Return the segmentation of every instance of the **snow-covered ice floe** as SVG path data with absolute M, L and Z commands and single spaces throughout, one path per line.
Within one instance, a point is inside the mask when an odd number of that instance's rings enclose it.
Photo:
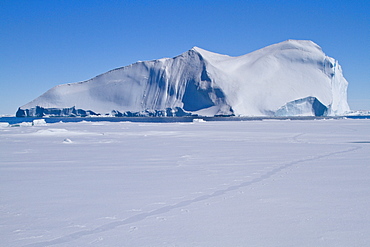
M 370 216 L 368 208 L 370 203 L 370 120 L 334 119 L 330 121 L 208 121 L 201 124 L 185 123 L 82 122 L 74 123 L 58 123 L 17 128 L 2 125 L 0 132 L 0 246 L 352 246 L 367 246 L 370 241 Z

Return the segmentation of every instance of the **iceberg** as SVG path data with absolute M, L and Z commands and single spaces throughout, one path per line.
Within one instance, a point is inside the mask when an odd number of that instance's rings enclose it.
M 288 40 L 283 42 L 269 46 L 248 54 L 236 57 L 219 54 L 195 47 L 174 58 L 166 58 L 150 61 L 139 62 L 104 73 L 86 81 L 59 85 L 51 89 L 32 101 L 20 107 L 16 113 L 17 117 L 35 116 L 39 117 L 46 116 L 172 116 L 328 116 L 342 115 L 350 111 L 347 101 L 347 91 L 348 83 L 344 77 L 339 63 L 334 59 L 325 55 L 321 48 L 312 41 L 302 40 Z

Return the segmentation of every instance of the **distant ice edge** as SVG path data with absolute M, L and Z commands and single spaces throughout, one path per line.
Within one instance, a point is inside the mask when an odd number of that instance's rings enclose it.
M 343 76 L 341 67 L 336 60 L 325 55 L 319 46 L 312 41 L 300 40 L 288 40 L 239 57 L 232 57 L 211 52 L 195 47 L 176 57 L 143 62 L 138 62 L 122 68 L 115 69 L 83 82 L 65 84 L 54 87 L 26 105 L 20 107 L 16 113 L 16 117 L 42 117 L 53 116 L 72 117 L 101 116 L 132 117 L 139 116 L 158 117 L 191 116 L 331 116 L 344 115 L 350 111 L 347 101 L 347 91 L 348 83 Z
M 90 110 L 76 109 L 75 106 L 68 108 L 58 109 L 60 108 L 45 108 L 38 106 L 34 108 L 28 109 L 21 109 L 20 107 L 16 113 L 16 117 L 81 117 L 98 116 L 102 116 L 102 114 L 94 112 Z M 170 109 L 172 108 L 168 108 L 164 110 L 147 110 L 139 112 L 130 112 L 132 111 L 121 112 L 116 110 L 112 110 L 111 113 L 106 113 L 105 116 L 122 117 L 174 117 L 195 116 L 199 115 L 186 112 L 180 108 Z
M 308 97 L 302 99 L 296 100 L 288 103 L 280 108 L 275 112 L 265 112 L 266 116 L 282 117 L 289 116 L 327 116 L 328 111 L 329 109 L 314 97 Z M 16 113 L 16 117 L 77 117 L 100 116 L 102 115 L 89 110 L 77 109 L 75 107 L 59 109 L 60 108 L 44 108 L 37 106 L 34 108 L 22 110 L 20 107 Z M 124 117 L 173 117 L 196 116 L 201 116 L 201 114 L 194 114 L 190 112 L 187 112 L 180 108 L 173 109 L 169 108 L 163 110 L 147 110 L 139 112 L 134 112 L 128 111 L 124 113 L 114 110 L 109 114 L 105 116 Z M 227 115 L 219 114 L 217 116 L 236 116 L 233 114 Z

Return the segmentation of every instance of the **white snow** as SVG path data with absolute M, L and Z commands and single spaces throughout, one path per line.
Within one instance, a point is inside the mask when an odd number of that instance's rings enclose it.
M 0 128 L 4 128 L 9 126 L 9 123 L 5 122 L 0 122 Z
M 32 120 L 34 121 L 32 122 L 34 126 L 44 126 L 48 124 L 46 123 L 45 119 L 34 119 L 36 120 Z
M 76 109 L 91 110 L 96 113 L 109 114 L 114 110 L 123 113 L 128 111 L 135 112 L 181 108 L 186 111 L 209 116 L 218 114 L 225 115 L 234 114 L 238 116 L 250 116 L 273 115 L 280 109 L 291 102 L 309 97 L 317 98 L 328 110 L 327 115 L 340 115 L 350 110 L 347 101 L 347 82 L 343 76 L 341 68 L 336 60 L 325 55 L 319 46 L 312 41 L 298 40 L 288 40 L 239 57 L 233 57 L 210 52 L 196 47 L 174 58 L 165 58 L 152 61 L 140 62 L 124 67 L 113 70 L 87 81 L 56 86 L 31 102 L 20 108 L 24 110 L 29 108 L 31 116 L 36 114 L 35 106 L 60 109 L 75 107 Z M 312 105 L 299 115 L 313 115 Z M 283 115 L 295 115 L 295 111 Z
M 370 214 L 368 209 L 370 202 L 370 127 L 369 120 L 344 120 L 289 121 L 231 121 L 192 123 L 160 123 L 98 122 L 58 123 L 41 126 L 0 127 L 0 246 L 222 246 L 367 246 L 370 241 Z

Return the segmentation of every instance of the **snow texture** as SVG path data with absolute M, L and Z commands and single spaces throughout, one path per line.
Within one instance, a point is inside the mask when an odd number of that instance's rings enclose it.
M 34 100 L 18 109 L 16 116 L 78 116 L 101 115 L 128 116 L 176 116 L 193 115 L 212 116 L 217 115 L 228 116 L 232 115 L 241 116 L 292 116 L 301 115 L 310 116 L 333 115 L 342 115 L 350 110 L 347 101 L 347 82 L 343 76 L 341 68 L 336 60 L 325 55 L 319 46 L 312 41 L 298 40 L 288 40 L 239 57 L 233 57 L 214 53 L 196 47 L 176 57 L 136 63 L 128 66 L 112 70 L 87 81 L 56 86 Z
M 366 247 L 370 241 L 370 182 L 369 178 L 370 138 L 370 120 L 341 120 L 284 121 L 234 121 L 178 123 L 82 122 L 13 127 L 0 125 L 0 245 L 9 247 L 74 246 L 213 246 L 307 246 Z

